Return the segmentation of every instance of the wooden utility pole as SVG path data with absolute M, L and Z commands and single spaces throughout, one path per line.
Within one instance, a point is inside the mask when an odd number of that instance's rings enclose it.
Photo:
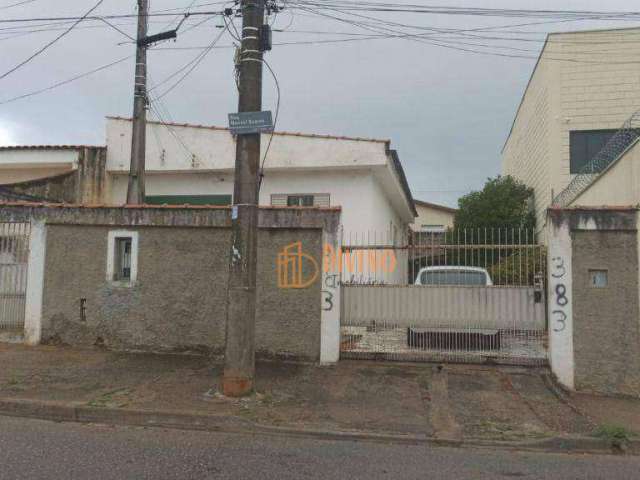
M 225 359 L 223 377 L 223 393 L 228 396 L 243 396 L 252 392 L 255 372 L 255 347 L 256 276 L 258 219 L 258 178 L 260 163 L 260 133 L 237 135 L 233 205 L 232 210 L 232 244 L 230 256 L 226 327 Z M 242 0 L 241 5 L 243 21 L 241 48 L 239 59 L 239 112 L 260 112 L 262 107 L 262 53 L 261 31 L 264 20 L 264 0 Z
M 148 0 L 138 0 L 138 20 L 134 96 L 134 104 L 132 124 L 132 140 L 130 166 L 127 195 L 127 204 L 143 204 L 145 200 L 145 168 L 146 134 L 147 82 L 147 45 L 146 41 L 148 25 Z

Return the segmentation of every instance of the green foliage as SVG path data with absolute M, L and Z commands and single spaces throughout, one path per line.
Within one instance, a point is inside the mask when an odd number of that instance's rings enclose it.
M 498 176 L 494 178 L 489 178 L 481 191 L 474 191 L 460 198 L 458 202 L 459 209 L 454 218 L 455 229 L 468 228 L 535 228 L 535 214 L 529 210 L 529 202 L 533 195 L 533 190 L 517 180 L 510 176 Z
M 612 442 L 625 442 L 635 435 L 625 428 L 621 426 L 613 425 L 600 425 L 594 433 L 594 436 L 608 440 Z
M 535 285 L 535 274 L 546 272 L 546 256 L 543 250 L 527 247 L 523 250 L 521 249 L 513 253 L 508 256 L 504 256 L 498 261 L 489 267 L 488 270 L 495 285 Z

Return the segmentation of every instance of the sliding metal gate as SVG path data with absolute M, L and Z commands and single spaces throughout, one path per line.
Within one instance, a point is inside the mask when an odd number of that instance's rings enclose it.
M 526 365 L 546 363 L 547 340 L 544 279 L 546 270 L 545 248 L 538 244 L 534 232 L 512 229 L 475 229 L 443 232 L 414 232 L 387 242 L 388 237 L 378 236 L 384 241 L 363 241 L 346 235 L 342 253 L 341 358 L 369 358 L 408 361 L 491 362 Z
M 25 303 L 26 294 L 29 238 L 30 225 L 25 223 L 0 223 L 0 332 L 10 330 L 21 331 L 24 327 Z

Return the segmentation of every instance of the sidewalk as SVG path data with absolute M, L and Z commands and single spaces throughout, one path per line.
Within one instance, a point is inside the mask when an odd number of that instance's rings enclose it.
M 609 443 L 591 436 L 599 426 L 619 426 L 640 431 L 640 401 L 586 396 L 567 397 L 551 388 L 545 370 L 461 365 L 404 364 L 344 361 L 333 367 L 288 363 L 264 362 L 257 365 L 257 394 L 247 399 L 222 398 L 217 389 L 221 366 L 204 357 L 126 354 L 95 350 L 81 350 L 46 346 L 31 348 L 19 345 L 0 344 L 0 413 L 70 420 L 173 426 L 180 428 L 232 429 L 272 432 L 305 433 L 417 442 L 430 441 L 456 444 L 553 445 L 583 445 L 583 451 L 609 447 Z

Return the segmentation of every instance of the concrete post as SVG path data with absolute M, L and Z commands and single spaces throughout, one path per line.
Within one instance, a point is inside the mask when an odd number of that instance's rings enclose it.
M 46 251 L 46 226 L 44 221 L 40 221 L 32 220 L 30 229 L 27 283 L 25 313 L 25 320 L 24 333 L 25 343 L 32 346 L 39 344 L 41 340 L 43 295 Z
M 321 299 L 322 304 L 321 319 L 321 341 L 320 364 L 332 364 L 338 362 L 340 351 L 340 338 L 341 290 L 340 286 L 341 278 L 340 266 L 341 246 L 339 231 L 329 232 L 325 230 L 323 234 L 322 284 Z
M 548 270 L 549 280 L 548 284 L 549 352 L 551 368 L 560 383 L 567 388 L 574 389 L 575 385 L 575 365 L 573 343 L 573 311 L 572 307 L 573 291 L 572 268 L 572 243 L 569 220 L 560 212 L 555 212 L 549 217 L 548 228 Z

